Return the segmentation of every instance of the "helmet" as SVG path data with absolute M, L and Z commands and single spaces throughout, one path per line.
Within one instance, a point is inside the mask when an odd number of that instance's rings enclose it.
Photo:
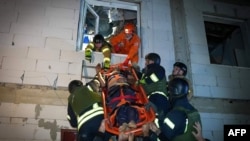
M 187 67 L 184 63 L 180 62 L 175 62 L 173 66 L 175 67 L 179 67 L 184 73 L 183 72 L 184 77 L 187 73 Z
M 75 89 L 75 88 L 83 86 L 83 85 L 82 81 L 78 80 L 73 80 L 69 83 L 68 87 L 68 91 L 71 93 L 73 93 Z
M 135 31 L 135 27 L 134 24 L 130 23 L 128 23 L 124 25 L 124 32 L 127 33 L 133 33 Z
M 185 79 L 181 78 L 173 78 L 175 79 L 170 80 L 168 85 L 168 89 L 170 97 L 175 98 L 180 98 L 188 95 L 189 88 L 189 84 L 188 83 Z
M 104 42 L 104 38 L 103 35 L 99 34 L 98 34 L 94 36 L 93 42 L 96 43 L 103 43 Z
M 153 63 L 160 65 L 161 60 L 160 56 L 156 53 L 150 53 L 146 55 L 145 59 L 151 60 L 155 62 Z

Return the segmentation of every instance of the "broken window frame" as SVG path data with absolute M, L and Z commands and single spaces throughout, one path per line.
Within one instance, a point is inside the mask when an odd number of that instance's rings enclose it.
M 135 3 L 124 2 L 122 1 L 112 0 L 104 1 L 106 0 L 99 1 L 101 0 L 81 0 L 80 5 L 78 27 L 77 36 L 76 47 L 76 51 L 81 51 L 82 49 L 83 40 L 84 32 L 84 26 L 86 21 L 86 17 L 87 11 L 88 10 L 96 17 L 95 28 L 95 34 L 98 33 L 99 21 L 99 17 L 91 7 L 91 5 L 101 6 L 113 8 L 117 8 L 131 10 L 137 11 L 137 34 L 140 35 L 140 12 L 139 14 L 140 9 L 139 4 Z
M 231 59 L 234 59 L 236 62 L 236 64 L 219 64 L 218 62 L 218 65 L 224 65 L 240 67 L 250 67 L 250 58 L 247 56 L 250 56 L 249 48 L 247 45 L 250 43 L 246 40 L 249 38 L 249 32 L 243 29 L 247 29 L 247 25 L 246 21 L 242 19 L 238 19 L 229 17 L 218 16 L 213 14 L 205 13 L 203 13 L 204 23 L 204 27 L 205 25 L 205 21 L 217 23 L 221 24 L 225 24 L 234 26 L 238 26 L 240 30 L 242 39 L 242 46 L 243 44 L 244 51 L 240 51 L 240 50 L 236 48 L 235 47 L 233 51 L 234 55 L 234 58 Z M 243 53 L 241 52 L 245 53 L 244 56 L 237 56 L 237 51 Z M 240 63 L 239 60 L 242 60 L 246 62 Z M 210 59 L 210 63 L 212 64 L 216 64 L 217 63 L 212 63 Z M 210 55 L 210 51 L 209 53 L 209 57 L 211 60 Z M 209 47 L 208 45 L 208 49 L 209 51 Z M 206 38 L 208 41 L 207 37 Z M 247 50 L 249 51 L 246 51 Z

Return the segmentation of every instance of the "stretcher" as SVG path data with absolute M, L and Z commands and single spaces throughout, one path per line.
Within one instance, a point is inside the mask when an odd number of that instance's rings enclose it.
M 132 133 L 136 136 L 138 136 L 142 135 L 142 126 L 147 123 L 154 121 L 155 117 L 155 113 L 152 107 L 151 107 L 147 98 L 147 96 L 142 86 L 134 84 L 130 86 L 136 91 L 135 97 L 136 95 L 136 103 L 139 113 L 139 122 L 136 123 L 136 128 L 126 131 L 127 134 Z M 110 133 L 115 135 L 119 135 L 119 128 L 115 123 L 115 114 L 107 104 L 107 99 L 106 101 L 107 95 L 108 95 L 107 90 L 103 89 L 102 92 L 102 99 L 104 111 L 104 118 L 106 119 L 105 126 L 105 130 Z M 134 77 L 135 81 L 138 80 L 137 74 L 136 73 L 133 67 L 129 66 L 124 66 L 121 64 L 114 64 L 116 65 L 111 65 L 110 69 L 106 70 L 103 70 L 100 72 L 104 74 L 102 75 L 107 75 L 115 69 L 117 69 L 118 66 L 120 70 L 122 70 L 129 71 L 132 75 Z M 121 93 L 122 95 L 122 90 Z

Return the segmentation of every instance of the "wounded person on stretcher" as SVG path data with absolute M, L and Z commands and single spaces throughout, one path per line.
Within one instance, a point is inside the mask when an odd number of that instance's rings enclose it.
M 109 109 L 110 109 L 111 113 L 111 117 L 113 116 L 114 121 L 114 126 L 120 127 L 119 128 L 119 132 L 124 132 L 136 128 L 136 123 L 140 122 L 139 115 L 140 117 L 139 112 L 136 103 L 137 99 L 136 94 L 136 92 L 130 85 L 127 78 L 128 72 L 124 71 L 117 70 L 113 70 L 112 72 L 107 75 L 105 75 L 98 73 L 98 77 L 101 82 L 102 87 L 106 87 L 106 104 Z

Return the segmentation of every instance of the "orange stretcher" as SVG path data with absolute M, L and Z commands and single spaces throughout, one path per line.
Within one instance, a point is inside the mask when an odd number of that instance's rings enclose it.
M 139 113 L 139 122 L 136 123 L 136 128 L 125 132 L 126 133 L 134 133 L 135 136 L 139 136 L 142 135 L 142 126 L 147 123 L 154 121 L 155 117 L 155 113 L 152 107 L 148 106 L 149 104 L 149 102 L 146 94 L 142 86 L 134 84 L 135 85 L 131 86 L 132 88 L 136 90 L 136 101 L 137 105 L 141 105 L 139 107 L 137 106 Z M 115 126 L 114 127 L 115 119 L 114 111 L 112 114 L 112 110 L 108 107 L 106 102 L 107 92 L 106 90 L 102 90 L 102 97 L 104 112 L 104 118 L 107 119 L 105 123 L 105 130 L 115 135 L 119 135 L 119 127 Z M 107 70 L 100 72 L 103 73 L 108 73 L 110 72 L 114 69 L 118 67 L 119 67 L 119 69 L 130 71 L 135 80 L 138 80 L 138 78 L 135 71 L 133 67 L 129 66 L 124 66 L 121 64 L 115 64 L 117 65 L 112 65 L 108 71 Z M 122 90 L 121 93 L 122 95 Z

